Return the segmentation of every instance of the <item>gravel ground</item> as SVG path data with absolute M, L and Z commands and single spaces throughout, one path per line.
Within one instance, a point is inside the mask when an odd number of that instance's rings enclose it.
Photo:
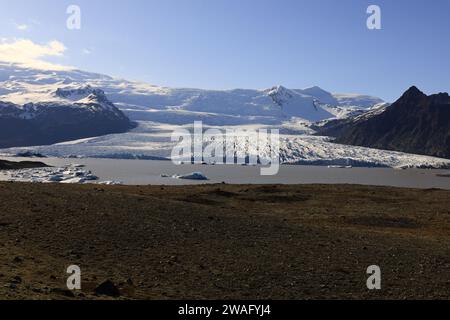
M 343 185 L 264 186 L 224 185 L 160 187 L 36 184 L 0 182 L 0 299 L 7 299 L 448 299 L 450 295 L 450 192 L 436 189 L 423 190 Z M 82 290 L 73 292 L 66 289 L 66 268 L 77 264 L 82 270 Z M 382 273 L 382 291 L 369 291 L 366 286 L 367 269 L 371 264 L 380 266 Z M 106 279 L 121 295 L 113 297 L 112 290 L 95 291 Z

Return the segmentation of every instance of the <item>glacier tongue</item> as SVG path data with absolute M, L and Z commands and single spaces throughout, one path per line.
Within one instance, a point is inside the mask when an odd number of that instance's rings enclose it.
M 332 143 L 328 137 L 322 137 L 306 135 L 281 134 L 280 155 L 281 161 L 286 164 L 331 165 L 406 168 L 410 167 L 431 168 L 450 168 L 450 160 L 418 155 L 360 147 L 340 145 Z M 46 146 L 27 148 L 13 148 L 1 150 L 2 153 L 12 155 L 29 151 L 53 157 L 116 158 L 121 159 L 146 159 L 150 160 L 163 159 L 169 159 L 175 143 L 171 141 L 171 133 L 179 126 L 172 126 L 160 124 L 141 123 L 139 127 L 127 133 L 121 134 L 116 134 Z M 235 145 L 239 153 L 264 154 L 269 150 L 259 150 L 254 146 L 243 143 Z M 250 126 L 246 127 L 252 130 L 260 126 Z M 209 138 L 205 137 L 206 145 Z

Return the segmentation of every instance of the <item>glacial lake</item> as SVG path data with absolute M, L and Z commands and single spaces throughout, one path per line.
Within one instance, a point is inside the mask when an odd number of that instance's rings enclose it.
M 103 181 L 118 181 L 130 185 L 182 185 L 212 183 L 245 184 L 353 184 L 387 186 L 418 188 L 438 188 L 450 190 L 450 177 L 442 177 L 438 175 L 448 175 L 450 170 L 407 169 L 401 170 L 386 168 L 331 168 L 320 166 L 281 165 L 278 175 L 273 176 L 261 176 L 260 167 L 254 166 L 226 165 L 176 165 L 169 161 L 139 160 L 95 159 L 91 158 L 81 159 L 49 158 L 38 159 L 22 158 L 8 158 L 2 157 L 2 159 L 13 161 L 41 161 L 52 166 L 63 166 L 71 164 L 79 164 L 84 165 Z M 182 180 L 178 179 L 161 177 L 161 175 L 185 175 L 194 172 L 201 172 L 210 179 L 205 181 Z M 0 170 L 0 180 L 8 179 Z

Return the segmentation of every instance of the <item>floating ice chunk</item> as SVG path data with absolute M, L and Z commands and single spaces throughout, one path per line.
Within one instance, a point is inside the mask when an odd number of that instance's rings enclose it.
M 81 184 L 87 181 L 86 180 L 86 179 L 82 177 L 74 177 L 76 178 L 71 178 L 60 182 L 60 183 L 67 184 Z
M 80 165 L 75 166 L 73 165 L 69 165 L 64 167 L 58 168 L 53 167 L 49 168 L 24 169 L 20 170 L 12 170 L 4 172 L 8 179 L 8 181 L 26 182 L 43 183 L 85 183 L 85 182 L 98 180 L 97 176 L 93 175 L 91 171 L 82 169 Z
M 119 181 L 103 181 L 98 183 L 100 185 L 123 185 L 123 182 Z
M 63 177 L 62 175 L 55 175 L 48 177 L 47 181 L 48 180 L 50 182 L 59 182 L 65 179 Z
M 97 176 L 90 174 L 83 176 L 86 181 L 94 181 L 100 179 Z
M 85 166 L 86 165 L 78 164 L 70 164 L 69 166 L 73 168 L 84 168 Z
M 178 179 L 193 180 L 199 180 L 203 181 L 205 180 L 209 180 L 205 175 L 200 172 L 195 172 L 185 175 L 181 175 L 173 176 Z

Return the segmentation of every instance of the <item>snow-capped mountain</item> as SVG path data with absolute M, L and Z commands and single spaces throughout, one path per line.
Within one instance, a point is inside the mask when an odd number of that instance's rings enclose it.
M 340 106 L 358 106 L 364 108 L 370 108 L 376 105 L 378 105 L 384 102 L 384 101 L 378 98 L 372 96 L 356 94 L 339 94 L 339 93 L 333 95 L 336 100 L 337 100 L 337 104 Z
M 95 93 L 99 95 L 99 93 L 104 95 L 104 93 L 102 90 L 93 88 L 89 85 L 87 85 L 75 89 L 67 88 L 58 88 L 55 93 L 56 96 L 60 98 L 75 101 L 85 98 L 85 97 Z
M 311 126 L 316 132 L 318 135 L 327 136 L 335 136 L 339 134 L 343 129 L 357 124 L 365 121 L 371 118 L 379 115 L 386 111 L 386 109 L 391 105 L 388 103 L 380 103 L 366 110 L 357 108 L 352 111 L 348 108 L 342 108 L 342 109 L 343 115 L 334 119 L 328 119 L 321 121 L 317 122 Z M 337 111 L 342 107 L 338 107 L 336 108 L 332 108 L 332 110 Z
M 345 99 L 344 104 L 340 105 L 338 97 L 343 95 L 334 95 L 318 87 L 291 90 L 280 86 L 268 89 L 259 90 L 247 89 L 225 90 L 178 89 L 155 86 L 144 83 L 118 79 L 103 75 L 76 70 L 70 71 L 45 71 L 21 68 L 14 65 L 0 64 L 0 100 L 21 104 L 32 102 L 64 101 L 66 100 L 77 101 L 99 89 L 103 90 L 108 98 L 121 109 L 129 115 L 132 120 L 151 120 L 173 124 L 190 124 L 193 117 L 201 117 L 209 124 L 216 124 L 227 125 L 259 123 L 267 124 L 281 123 L 293 117 L 312 122 L 332 118 L 346 114 L 345 112 L 335 112 L 332 108 L 366 108 L 380 102 L 379 98 L 370 98 L 366 96 L 354 95 Z
M 127 117 L 109 101 L 101 90 L 97 90 L 87 97 L 74 102 L 46 102 L 28 103 L 24 105 L 19 105 L 7 102 L 0 102 L 0 147 L 11 147 L 53 144 L 59 142 L 108 134 L 125 132 L 134 127 Z
M 317 86 L 313 86 L 315 87 L 312 87 L 300 90 L 296 90 L 296 93 L 297 92 L 304 95 L 315 97 L 320 103 L 329 105 L 334 106 L 339 106 L 339 103 L 335 96 L 329 92 L 328 92 Z M 379 98 L 374 98 L 377 99 Z
M 314 122 L 325 119 L 334 118 L 334 115 L 326 110 L 321 106 L 325 105 L 316 97 L 304 94 L 296 90 L 290 90 L 282 86 L 278 86 L 264 91 L 273 101 L 277 105 L 281 108 L 282 114 L 288 117 L 302 118 Z

